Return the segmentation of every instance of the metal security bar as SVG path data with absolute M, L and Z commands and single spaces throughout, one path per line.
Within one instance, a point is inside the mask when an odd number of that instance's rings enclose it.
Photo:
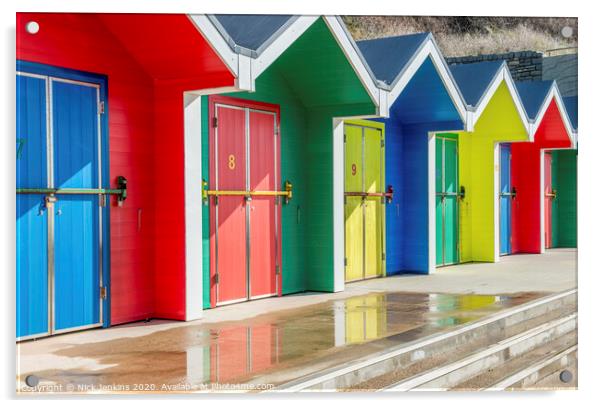
M 547 193 L 549 192 L 545 193 L 546 198 L 547 197 L 551 197 L 552 199 L 556 199 L 557 197 L 557 191 L 554 189 L 552 189 L 551 192 Z
M 394 192 L 393 188 L 390 184 L 386 192 L 346 192 L 344 193 L 345 197 L 381 197 L 385 199 L 387 203 L 391 203 L 393 198 L 393 194 Z
M 37 194 L 60 195 L 116 195 L 119 203 L 121 203 L 127 199 L 127 179 L 122 176 L 118 176 L 118 184 L 119 188 L 115 189 L 73 188 L 16 188 L 16 194 Z
M 284 191 L 259 191 L 237 190 L 207 190 L 207 182 L 203 180 L 203 198 L 204 202 L 207 202 L 209 196 L 243 196 L 249 198 L 256 196 L 279 196 L 284 197 L 284 203 L 286 204 L 292 199 L 293 195 L 292 191 L 293 185 L 289 181 L 285 181 L 284 186 Z
M 499 193 L 500 197 L 511 197 L 512 200 L 516 199 L 517 193 L 516 187 L 513 187 L 511 191 L 512 192 L 501 192 L 500 195 Z

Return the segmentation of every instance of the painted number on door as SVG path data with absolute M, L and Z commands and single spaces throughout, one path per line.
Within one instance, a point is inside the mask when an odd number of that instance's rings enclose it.
M 228 167 L 230 170 L 234 170 L 236 166 L 236 159 L 234 155 L 232 154 L 231 153 L 228 157 Z
M 351 167 L 352 173 L 352 175 L 355 176 L 357 172 L 357 167 L 355 163 L 354 164 L 353 163 Z
M 17 138 L 17 154 L 16 152 L 17 159 L 21 159 L 23 152 L 23 150 L 26 140 L 25 138 Z

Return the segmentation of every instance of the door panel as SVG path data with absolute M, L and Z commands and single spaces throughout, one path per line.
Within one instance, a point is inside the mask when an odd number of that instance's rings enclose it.
M 249 204 L 250 228 L 250 288 L 252 297 L 276 294 L 276 234 L 276 198 L 267 196 L 254 197 Z M 249 111 L 250 133 L 249 143 L 250 149 L 250 191 L 273 191 L 277 189 L 276 183 L 275 144 L 275 114 Z
M 99 265 L 99 204 L 97 196 L 84 195 L 60 196 L 54 206 L 55 241 L 54 272 L 55 314 L 55 330 L 62 330 L 100 323 L 100 288 L 101 284 Z M 53 106 L 54 184 L 56 188 L 99 188 L 99 159 L 98 152 L 99 144 L 98 123 L 97 88 L 83 85 L 52 81 Z
M 247 298 L 247 277 L 246 224 L 246 204 L 243 196 L 219 196 L 218 200 L 211 200 L 213 209 L 217 212 L 217 272 L 219 276 L 217 295 L 217 303 Z M 217 115 L 220 125 L 217 132 L 216 190 L 246 190 L 245 110 L 217 106 Z M 215 225 L 210 236 L 215 237 Z
M 457 140 L 446 138 L 442 136 L 436 136 L 435 174 L 436 190 L 435 204 L 436 232 L 436 266 L 452 264 L 459 262 L 458 245 L 459 230 L 458 213 L 458 191 L 459 187 L 458 176 L 458 157 Z
M 553 197 L 547 195 L 552 193 L 553 189 L 552 182 L 552 154 L 547 151 L 544 155 L 544 217 L 545 239 L 545 248 L 549 248 L 552 247 L 552 229 Z
M 362 197 L 347 196 L 345 199 L 345 243 L 346 251 L 345 255 L 347 260 L 345 276 L 346 281 L 358 280 L 363 278 L 364 258 L 363 238 L 364 234 L 364 209 Z M 345 125 L 345 192 L 361 192 L 363 189 L 363 158 L 362 153 L 363 149 L 362 132 L 362 127 Z
M 44 203 L 44 196 L 40 194 L 18 194 L 16 198 L 16 336 L 21 337 L 48 332 L 48 317 L 47 234 L 47 212 Z M 47 157 L 46 79 L 17 75 L 16 80 L 17 107 L 16 138 L 16 188 L 44 188 L 48 186 Z
M 438 195 L 436 197 L 436 210 L 435 214 L 436 218 L 436 265 L 438 266 L 443 264 L 443 246 L 444 240 L 443 235 L 444 231 L 443 222 L 444 218 L 443 216 L 444 206 L 442 196 Z
M 444 159 L 445 170 L 444 171 L 444 191 L 449 194 L 449 193 L 453 194 L 457 193 L 458 189 L 458 178 L 457 145 L 457 141 L 453 140 L 445 140 Z
M 502 255 L 511 253 L 511 200 L 511 167 L 510 144 L 502 144 L 500 147 L 500 203 L 499 207 L 500 215 L 500 254 Z
M 347 262 L 345 276 L 346 281 L 358 280 L 363 278 L 363 266 L 364 262 L 363 251 L 363 238 L 364 233 L 363 218 L 363 212 L 364 210 L 361 197 L 346 197 L 345 212 L 345 245 Z
M 364 200 L 365 230 L 365 279 L 382 275 L 383 231 L 383 217 L 384 205 L 380 197 L 368 197 Z M 364 191 L 370 193 L 379 193 L 383 191 L 383 183 L 382 176 L 383 172 L 382 135 L 381 130 L 365 127 L 364 132 L 365 162 L 365 167 L 364 172 L 365 182 Z
M 444 200 L 444 232 L 445 236 L 444 247 L 444 264 L 453 264 L 458 262 L 457 240 L 458 234 L 458 205 L 456 196 L 446 196 Z
M 59 196 L 54 206 L 55 239 L 54 280 L 55 306 L 55 329 L 59 330 L 95 324 L 100 322 L 99 229 L 98 196 L 74 195 L 72 196 Z M 98 140 L 97 89 L 92 87 L 52 81 L 53 99 L 53 126 L 54 172 L 55 188 L 98 188 Z

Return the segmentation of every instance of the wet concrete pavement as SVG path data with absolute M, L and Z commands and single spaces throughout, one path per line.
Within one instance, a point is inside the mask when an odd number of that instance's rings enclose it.
M 373 292 L 344 299 L 338 299 L 291 309 L 264 313 L 244 320 L 208 323 L 202 321 L 182 324 L 168 324 L 167 328 L 132 337 L 119 337 L 100 341 L 79 343 L 71 340 L 84 333 L 20 343 L 18 347 L 18 391 L 32 392 L 22 381 L 31 373 L 40 379 L 39 392 L 174 392 L 215 390 L 264 389 L 296 378 L 302 375 L 326 368 L 435 333 L 441 333 L 499 311 L 544 296 L 546 292 L 529 292 L 507 295 L 461 295 L 434 293 Z

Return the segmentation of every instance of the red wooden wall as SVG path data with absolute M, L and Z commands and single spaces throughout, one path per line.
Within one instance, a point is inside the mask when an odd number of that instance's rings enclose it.
M 512 186 L 516 187 L 517 195 L 512 208 L 512 253 L 540 253 L 541 249 L 541 204 L 541 149 L 562 148 L 567 148 L 571 146 L 570 139 L 563 124 L 559 110 L 555 100 L 552 100 L 535 135 L 533 143 L 512 143 L 511 156 Z
M 118 15 L 34 13 L 17 13 L 17 59 L 107 75 L 108 79 L 109 149 L 110 177 L 112 185 L 119 174 L 128 178 L 128 198 L 121 208 L 112 203 L 110 217 L 111 243 L 111 325 L 153 317 L 185 319 L 185 271 L 183 109 L 183 91 L 234 85 L 234 79 L 185 15 Z M 40 31 L 34 35 L 25 32 L 25 24 L 33 19 L 40 24 Z

